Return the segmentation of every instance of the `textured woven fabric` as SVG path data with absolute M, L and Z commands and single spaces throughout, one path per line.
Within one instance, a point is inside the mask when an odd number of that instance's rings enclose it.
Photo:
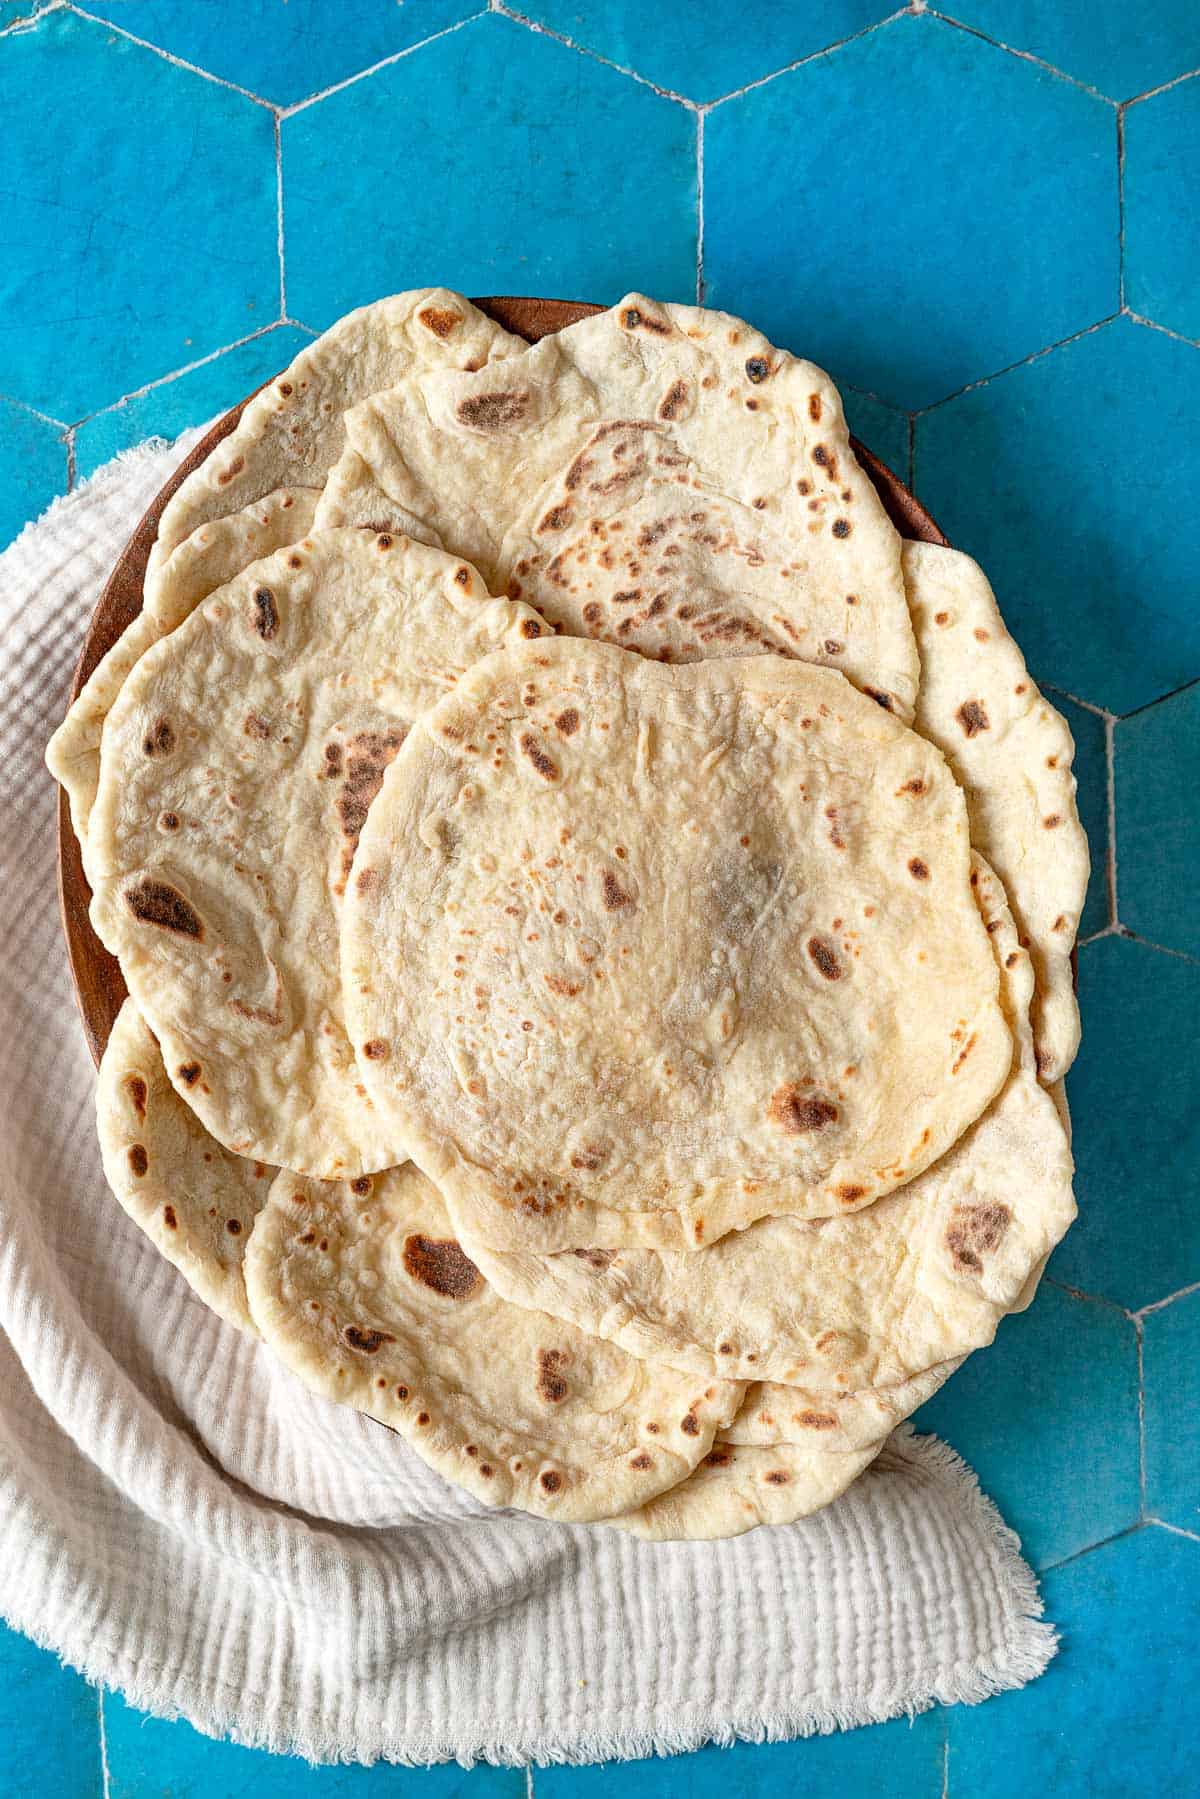
M 92 1119 L 94 1076 L 76 1016 L 57 916 L 54 877 L 55 792 L 40 758 L 61 714 L 82 628 L 122 544 L 186 444 L 123 457 L 33 525 L 1 559 L 0 893 L 6 936 L 0 985 L 0 1608 L 9 1621 L 149 1711 L 186 1717 L 203 1730 L 327 1760 L 589 1760 L 685 1749 L 710 1739 L 783 1737 L 910 1712 L 936 1700 L 975 1700 L 1038 1674 L 1055 1645 L 1016 1543 L 959 1461 L 938 1443 L 902 1432 L 844 1499 L 809 1521 L 716 1544 L 650 1546 L 613 1531 L 555 1526 L 486 1509 L 439 1480 L 390 1432 L 309 1396 L 269 1355 L 209 1314 L 115 1204 L 103 1184 Z

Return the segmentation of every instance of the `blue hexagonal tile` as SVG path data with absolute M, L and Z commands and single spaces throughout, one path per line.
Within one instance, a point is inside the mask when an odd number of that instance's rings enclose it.
M 1200 1535 L 1200 1292 L 1192 1292 L 1145 1316 L 1143 1356 L 1145 1436 L 1146 1507 L 1150 1514 Z
M 526 1799 L 525 1770 L 478 1765 L 469 1771 L 452 1762 L 421 1770 L 392 1765 L 315 1767 L 295 1757 L 275 1755 L 202 1736 L 188 1724 L 147 1717 L 127 1705 L 119 1696 L 106 1693 L 104 1702 L 110 1799 L 251 1799 L 396 1799 Z
M 1062 1649 L 1040 1680 L 975 1707 L 954 1707 L 949 1713 L 948 1791 L 952 1799 L 1029 1799 L 1031 1795 L 1053 1795 L 1053 1799 L 1128 1799 L 1136 1793 L 1159 1799 L 1194 1799 L 1196 1788 L 1195 1744 L 1188 1697 L 1194 1681 L 1195 1647 L 1200 1631 L 1200 1545 L 1151 1526 L 1103 1546 L 1045 1577 L 1043 1589 L 1047 1615 L 1061 1628 Z
M 1200 957 L 1200 897 L 1195 872 L 1200 864 L 1200 815 L 1194 783 L 1200 766 L 1200 687 L 1198 683 L 1118 724 L 1114 734 L 1118 864 L 1118 908 L 1122 925 L 1150 940 Z
M 235 7 L 198 3 L 194 0 L 142 0 L 134 7 L 125 0 L 101 0 L 92 10 L 113 23 L 207 71 L 281 105 L 293 104 L 432 36 L 481 9 L 480 0 L 392 0 L 295 0 L 239 0 Z
M 265 109 L 168 62 L 99 25 L 60 10 L 41 16 L 34 28 L 6 36 L 0 56 L 0 116 L 4 121 L 5 250 L 0 260 L 0 390 L 57 417 L 76 419 L 163 373 L 270 321 L 277 311 L 276 184 L 272 118 Z
M 190 371 L 96 415 L 79 428 L 76 437 L 76 465 L 79 476 L 84 478 L 117 453 L 154 435 L 170 439 L 191 425 L 202 423 L 235 404 L 283 369 L 311 336 L 291 326 L 280 326 Z
M 806 1799 L 832 1799 L 833 1794 L 870 1795 L 872 1799 L 941 1799 L 945 1714 L 929 1711 L 912 1720 L 901 1719 L 866 1729 L 775 1744 L 739 1744 L 726 1748 L 709 1747 L 689 1756 L 577 1768 L 536 1769 L 533 1782 L 536 1799 L 649 1799 L 763 1799 L 785 1794 L 804 1795 Z
M 493 13 L 282 122 L 289 309 L 318 329 L 350 307 L 396 289 L 441 282 L 471 293 L 530 293 L 612 301 L 633 286 L 667 298 L 690 299 L 695 291 L 695 120 L 688 111 L 603 65 Z M 354 245 L 353 257 L 330 253 L 330 218 L 337 218 L 337 242 Z
M 844 409 L 851 430 L 858 439 L 892 470 L 907 485 L 910 476 L 909 433 L 909 419 L 907 415 L 869 395 L 845 386 L 841 391 Z
M 1156 0 L 1153 6 L 1129 6 L 1125 0 L 1088 0 L 1088 4 L 1046 4 L 1044 0 L 963 0 L 954 15 L 1015 49 L 1032 53 L 1079 80 L 1089 83 L 1114 100 L 1127 100 L 1198 65 L 1200 53 L 1193 0 Z
M 1115 113 L 1107 104 L 978 38 L 925 15 L 909 15 L 716 108 L 705 127 L 705 270 L 711 302 L 752 318 L 767 334 L 801 349 L 839 377 L 909 409 L 931 405 L 960 387 L 1114 311 L 1118 300 L 1118 223 Z
M 1181 225 L 1193 214 L 1200 173 L 1200 77 L 1194 77 L 1129 109 L 1125 118 L 1125 296 L 1133 310 L 1192 338 L 1200 338 L 1200 305 L 1195 234 Z M 1193 56 L 1200 61 L 1200 41 L 1193 48 Z
M 19 534 L 26 523 L 38 516 L 56 495 L 67 490 L 67 455 L 61 428 L 15 405 L 0 399 L 0 550 Z
M 54 1656 L 0 1623 L 0 1791 L 9 1799 L 43 1799 L 50 1794 L 70 1795 L 70 1799 L 101 1799 L 103 1788 L 97 1692 Z
M 778 0 L 718 0 L 700 7 L 683 0 L 650 8 L 633 0 L 529 0 L 517 10 L 666 89 L 703 104 L 730 94 L 761 77 L 837 43 L 896 10 L 885 0 L 831 0 L 817 8 L 781 4 Z
M 1067 1084 L 1073 1114 L 1078 1218 L 1050 1263 L 1050 1274 L 1068 1284 L 1138 1310 L 1200 1279 L 1200 1069 L 1195 1050 L 1200 1037 L 1200 966 L 1124 937 L 1109 936 L 1084 947 L 1079 954 L 1079 992 L 1083 1022 L 1083 1044 Z
M 1108 784 L 1106 726 L 1101 716 L 1058 692 L 1051 691 L 1048 697 L 1065 718 L 1075 741 L 1074 773 L 1077 781 L 1077 802 L 1081 820 L 1088 838 L 1091 860 L 1091 871 L 1079 928 L 1079 939 L 1084 939 L 1104 929 L 1110 922 L 1108 888 Z
M 1195 571 L 1200 555 L 1200 514 L 1194 504 L 1200 461 L 1194 422 L 1200 411 L 1200 351 L 1122 317 L 917 418 L 915 480 L 949 537 L 986 567 L 1004 611 L 1038 678 L 1122 714 L 1177 688 L 1200 672 L 1200 607 L 1196 606 Z
M 1075 1554 L 1137 1520 L 1140 1506 L 1136 1328 L 1116 1306 L 1077 1298 L 1044 1282 L 1030 1310 L 1003 1320 L 993 1345 L 969 1359 L 959 1372 L 913 1419 L 917 1429 L 935 1432 L 959 1451 L 1020 1537 L 1024 1554 L 1038 1568 Z

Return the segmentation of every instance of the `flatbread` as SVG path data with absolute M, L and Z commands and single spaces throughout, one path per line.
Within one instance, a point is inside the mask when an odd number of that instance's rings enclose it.
M 882 1440 L 852 1452 L 836 1453 L 794 1443 L 768 1447 L 741 1447 L 719 1441 L 690 1477 L 636 1511 L 606 1520 L 613 1526 L 649 1541 L 694 1541 L 732 1538 L 760 1525 L 785 1525 L 818 1511 L 841 1495 L 884 1448 Z
M 977 892 L 1001 972 L 1002 996 L 1018 1048 L 1010 1076 L 989 1109 L 949 1153 L 909 1185 L 852 1216 L 806 1222 L 785 1218 L 766 1220 L 694 1254 L 635 1251 L 504 1255 L 474 1244 L 457 1201 L 461 1236 L 493 1285 L 519 1304 L 535 1305 L 640 1354 L 693 1371 L 768 1380 L 834 1394 L 893 1384 L 992 1341 L 999 1319 L 1027 1297 L 1028 1281 L 1075 1217 L 1069 1144 L 1052 1097 L 1037 1081 L 1029 1014 L 1034 978 L 997 878 L 976 857 Z
M 131 1000 L 126 1000 L 115 1022 L 100 1066 L 96 1098 L 98 1134 L 105 1174 L 112 1191 L 131 1218 L 214 1312 L 244 1332 L 257 1335 L 248 1307 L 242 1269 L 244 1252 L 254 1220 L 264 1205 L 277 1170 L 228 1153 L 210 1136 L 168 1081 L 158 1045 Z
M 1032 1022 L 1040 1075 L 1048 1086 L 1060 1080 L 1073 1061 L 1081 1035 L 1071 960 L 1089 876 L 1089 850 L 1076 805 L 1072 736 L 1064 718 L 1043 697 L 1028 673 L 1023 655 L 1006 628 L 987 579 L 976 563 L 954 550 L 923 543 L 904 544 L 903 564 L 922 668 L 915 727 L 943 751 L 964 791 L 970 818 L 972 841 L 1002 878 L 1037 976 Z
M 286 370 L 249 401 L 236 428 L 181 485 L 164 510 L 149 560 L 145 586 L 147 605 L 154 611 L 163 570 L 171 553 L 201 525 L 238 510 L 283 486 L 320 487 L 344 448 L 343 412 L 378 389 L 391 386 L 415 367 L 469 369 L 525 350 L 524 342 L 501 329 L 462 296 L 438 287 L 403 292 L 348 313 L 298 354 Z
M 177 549 L 162 572 L 155 609 L 145 605 L 96 667 L 47 745 L 46 764 L 67 793 L 73 826 L 87 867 L 87 825 L 98 782 L 100 745 L 104 722 L 132 667 L 153 642 L 183 621 L 202 600 L 258 558 L 305 535 L 312 521 L 318 493 L 307 489 L 279 489 L 259 502 L 212 524 L 201 527 Z
M 876 1443 L 937 1392 L 962 1364 L 963 1358 L 959 1356 L 893 1385 L 834 1395 L 770 1382 L 753 1382 L 733 1423 L 719 1433 L 722 1442 L 746 1446 L 770 1446 L 787 1443 L 815 1446 L 826 1452 L 848 1453 Z
M 414 728 L 365 824 L 341 931 L 346 1010 L 364 1081 L 402 1148 L 443 1188 L 461 1234 L 499 1248 L 536 1250 L 645 1244 L 694 1249 L 772 1212 L 822 1216 L 864 1206 L 921 1171 L 951 1146 L 1005 1081 L 1013 1054 L 994 961 L 971 890 L 965 806 L 941 755 L 834 671 L 770 656 L 668 668 L 609 646 L 557 637 L 492 656 Z
M 494 590 L 526 599 L 566 634 L 605 638 L 674 663 L 771 651 L 836 666 L 907 720 L 912 716 L 919 668 L 900 570 L 899 538 L 851 449 L 839 394 L 823 371 L 792 356 L 731 315 L 629 295 L 616 306 L 545 339 L 531 350 L 469 374 L 415 367 L 398 387 L 374 395 L 347 415 L 347 456 L 332 472 L 318 520 L 332 525 L 382 520 L 440 542 L 477 564 Z
M 251 1310 L 268 1345 L 315 1393 L 356 1408 L 398 1430 L 429 1465 L 487 1503 L 516 1506 L 559 1521 L 587 1521 L 636 1505 L 683 1479 L 709 1451 L 716 1430 L 732 1418 L 744 1391 L 738 1383 L 700 1381 L 638 1360 L 543 1315 L 510 1305 L 493 1292 L 458 1246 L 437 1191 L 411 1164 L 350 1183 L 318 1183 L 281 1173 L 248 1246 L 246 1273 Z
M 529 609 L 490 599 L 468 565 L 405 539 L 348 531 L 318 534 L 251 566 L 143 655 L 118 695 L 103 731 L 100 786 L 88 826 L 93 921 L 100 937 L 121 962 L 127 985 L 160 1042 L 170 1078 L 215 1137 L 233 1152 L 329 1178 L 372 1171 L 395 1161 L 358 1074 L 342 1022 L 337 943 L 338 911 L 359 829 L 388 762 L 417 714 L 446 692 L 472 661 L 510 638 L 545 629 Z

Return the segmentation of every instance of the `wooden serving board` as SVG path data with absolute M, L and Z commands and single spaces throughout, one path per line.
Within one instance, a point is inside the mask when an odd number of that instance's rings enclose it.
M 90 895 L 65 795 L 60 792 L 58 822 L 58 881 L 61 913 L 71 973 L 84 1030 L 93 1057 L 97 1065 L 127 991 L 120 970 L 92 930 L 88 914 Z M 99 662 L 142 608 L 145 568 L 164 508 L 180 484 L 236 426 L 251 395 L 223 416 L 180 464 L 148 508 L 126 546 L 103 591 L 85 633 L 71 691 L 73 700 Z M 474 303 L 506 329 L 533 342 L 602 309 L 583 302 L 505 296 L 480 298 Z M 899 532 L 906 538 L 945 544 L 947 539 L 906 486 L 862 444 L 851 438 L 852 446 Z

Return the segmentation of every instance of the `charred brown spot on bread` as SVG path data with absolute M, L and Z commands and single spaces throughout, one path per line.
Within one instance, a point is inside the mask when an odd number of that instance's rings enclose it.
M 829 981 L 835 981 L 841 978 L 844 971 L 833 946 L 827 937 L 813 936 L 808 941 L 806 948 L 809 956 L 822 976 Z
M 984 702 L 977 700 L 967 700 L 958 708 L 956 716 L 965 734 L 970 738 L 989 728 L 989 720 Z
M 277 385 L 277 391 L 281 396 L 286 398 L 291 396 L 294 390 L 291 382 L 281 381 Z M 285 505 L 291 505 L 290 499 L 284 502 Z
M 594 627 L 601 622 L 603 615 L 602 608 L 598 602 L 592 601 L 584 605 L 582 612 L 582 618 L 587 625 Z
M 135 1143 L 128 1148 L 127 1155 L 128 1164 L 135 1177 L 140 1178 L 147 1173 L 149 1159 L 145 1147 L 139 1143 Z
M 771 371 L 769 365 L 765 359 L 756 355 L 747 359 L 744 366 L 747 377 L 752 383 L 757 384 L 761 383 L 767 379 Z
M 363 896 L 369 895 L 379 884 L 379 871 L 369 865 L 360 869 L 355 879 L 355 887 L 357 892 Z
M 160 716 L 149 730 L 143 740 L 143 753 L 148 757 L 167 755 L 171 753 L 175 746 L 175 737 L 173 729 L 168 719 Z
M 236 1237 L 240 1235 L 243 1227 L 241 1221 L 235 1217 L 226 1220 L 226 1229 L 229 1234 Z
M 539 1477 L 539 1482 L 544 1492 L 551 1494 L 557 1493 L 562 1488 L 562 1477 L 556 1470 L 544 1470 Z
M 676 379 L 669 388 L 659 404 L 657 415 L 661 420 L 672 421 L 679 417 L 686 408 L 689 398 L 689 390 L 686 382 L 682 379 Z
M 831 528 L 833 536 L 840 539 L 848 538 L 852 531 L 852 525 L 847 519 L 840 517 L 834 520 Z
M 670 326 L 668 322 L 640 308 L 630 306 L 623 309 L 619 316 L 620 323 L 625 330 L 643 330 L 655 335 L 664 336 L 670 334 Z
M 1019 959 L 1019 951 L 1011 951 L 1005 959 L 1005 967 L 1009 969 L 1013 968 L 1017 963 Z
M 866 687 L 864 690 L 869 697 L 884 710 L 889 712 L 893 711 L 893 701 L 891 695 L 882 690 Z
M 718 1446 L 708 1453 L 703 1459 L 703 1465 L 720 1468 L 728 1466 L 733 1460 L 733 1450 L 722 1446 Z
M 361 1197 L 369 1195 L 372 1189 L 372 1181 L 370 1175 L 362 1175 L 351 1180 L 350 1185 L 351 1190 L 356 1196 Z
M 977 1033 L 972 1033 L 956 1056 L 951 1068 L 952 1075 L 956 1075 L 961 1069 L 977 1044 Z
M 429 1424 L 431 1420 L 430 1414 L 426 1411 L 420 1411 L 417 1415 L 416 1421 L 418 1425 L 424 1426 Z
M 168 1203 L 163 1207 L 163 1217 L 164 1223 L 168 1229 L 174 1230 L 178 1228 L 178 1222 L 176 1213 L 172 1205 Z
M 541 627 L 537 620 L 531 619 L 524 619 L 520 627 L 520 633 L 523 638 L 531 640 L 541 636 Z
M 375 1061 L 383 1060 L 387 1058 L 389 1051 L 388 1045 L 384 1039 L 374 1038 L 364 1043 L 362 1053 L 367 1059 Z
M 519 741 L 520 747 L 538 774 L 547 781 L 557 781 L 560 777 L 560 770 L 557 764 L 546 752 L 534 733 L 527 731 L 521 734 Z
M 930 872 L 928 866 L 921 858 L 915 857 L 909 859 L 907 866 L 910 873 L 914 879 L 927 880 Z
M 375 1328 L 365 1328 L 352 1324 L 344 1326 L 341 1334 L 347 1345 L 360 1353 L 370 1355 L 376 1354 L 385 1344 L 393 1343 L 395 1339 L 393 1335 Z
M 643 1451 L 631 1458 L 629 1466 L 636 1471 L 642 1472 L 651 1470 L 654 1465 L 652 1457 Z
M 926 785 L 922 777 L 914 777 L 903 783 L 898 792 L 903 793 L 908 793 L 918 796 L 923 794 L 926 790 Z
M 260 741 L 269 739 L 271 735 L 271 728 L 269 722 L 258 713 L 248 713 L 244 721 L 244 733 L 253 738 Z
M 525 418 L 529 410 L 530 396 L 527 391 L 502 391 L 468 396 L 460 401 L 456 409 L 460 422 L 470 428 L 482 431 L 497 431 L 515 425 Z
M 821 396 L 817 393 L 809 395 L 808 408 L 809 418 L 816 424 L 821 420 L 823 409 Z
M 403 1266 L 410 1277 L 440 1295 L 459 1300 L 470 1298 L 483 1286 L 483 1276 L 455 1239 L 433 1239 L 415 1233 L 406 1238 L 402 1253 Z
M 616 911 L 634 905 L 633 896 L 622 887 L 611 870 L 604 870 L 602 877 L 602 900 L 607 911 Z
M 545 514 L 536 528 L 539 533 L 554 533 L 564 530 L 572 523 L 574 515 L 571 506 L 564 504 L 560 504 L 550 508 Z
M 581 721 L 581 715 L 575 707 L 568 707 L 556 716 L 554 722 L 559 733 L 565 737 L 573 735 L 579 728 Z
M 199 1061 L 191 1061 L 178 1066 L 176 1073 L 177 1077 L 186 1086 L 193 1087 L 199 1079 L 202 1071 Z
M 574 981 L 556 973 L 548 972 L 542 976 L 550 991 L 561 997 L 572 998 L 577 996 L 581 991 L 582 983 Z
M 680 1421 L 680 1429 L 685 1435 L 694 1436 L 699 1434 L 700 1426 L 694 1411 L 689 1410 Z
M 559 1404 L 569 1396 L 570 1389 L 565 1373 L 570 1358 L 566 1351 L 555 1349 L 538 1349 L 537 1354 L 537 1373 L 536 1384 L 538 1393 L 547 1403 Z
M 140 1119 L 145 1119 L 146 1111 L 148 1090 L 146 1081 L 142 1076 L 135 1074 L 126 1077 L 124 1084 L 134 1109 Z
M 123 897 L 128 909 L 137 920 L 197 941 L 204 941 L 203 924 L 197 911 L 179 891 L 165 882 L 146 877 L 124 890 Z
M 343 785 L 336 804 L 343 835 L 352 846 L 356 844 L 371 805 L 379 791 L 387 768 L 403 743 L 407 734 L 405 726 L 395 725 L 383 731 L 366 730 L 358 733 L 347 742 Z
M 838 1421 L 834 1414 L 807 1409 L 792 1415 L 794 1420 L 804 1428 L 820 1430 L 836 1429 Z
M 479 1469 L 480 1477 L 487 1479 L 491 1479 L 494 1475 L 494 1468 L 489 1464 L 485 1463 L 481 1463 Z
M 1045 817 L 1042 822 L 1045 829 L 1053 829 L 1061 826 L 1063 821 L 1061 815 L 1056 812 Z
M 770 1099 L 767 1111 L 768 1120 L 790 1136 L 820 1130 L 837 1121 L 840 1115 L 838 1106 L 826 1096 L 815 1092 L 797 1081 L 785 1083 L 775 1090 Z
M 265 586 L 256 587 L 253 596 L 254 616 L 253 625 L 258 635 L 266 642 L 274 638 L 278 630 L 279 618 L 275 597 L 271 589 Z
M 243 456 L 237 456 L 217 477 L 218 483 L 223 486 L 228 484 L 234 477 L 242 472 L 245 466 L 245 462 Z
M 164 811 L 159 816 L 158 823 L 161 830 L 167 833 L 172 833 L 178 830 L 181 822 L 178 814 L 172 811 Z
M 418 320 L 434 335 L 443 340 L 449 337 L 462 320 L 462 315 L 453 309 L 428 306 L 417 313 Z
M 983 1257 L 995 1251 L 1004 1237 L 1012 1218 L 1011 1209 L 997 1200 L 973 1205 L 960 1204 L 953 1207 L 945 1234 L 945 1242 L 955 1268 L 960 1271 L 978 1274 L 983 1271 Z
M 843 1205 L 851 1205 L 864 1196 L 867 1190 L 863 1186 L 851 1183 L 842 1183 L 836 1187 L 835 1192 L 836 1196 Z

